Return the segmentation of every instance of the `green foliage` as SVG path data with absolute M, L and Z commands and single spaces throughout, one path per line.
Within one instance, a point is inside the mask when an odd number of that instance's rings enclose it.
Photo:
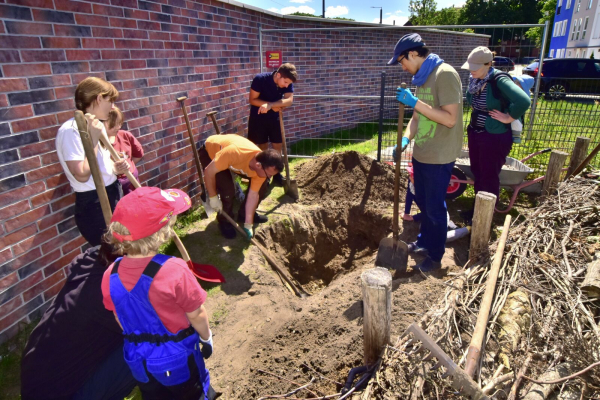
M 592 51 L 590 57 L 590 59 L 594 59 L 594 51 Z
M 354 19 L 341 17 L 336 17 L 332 18 L 329 19 L 333 19 L 338 20 L 351 21 L 355 21 Z
M 414 25 L 435 25 L 435 20 L 437 4 L 435 0 L 410 0 L 409 6 L 409 10 L 411 14 L 410 21 Z
M 319 16 L 307 13 L 299 12 L 295 12 L 288 15 L 302 16 L 309 17 L 311 17 L 315 18 L 319 17 Z
M 460 24 L 473 24 L 477 25 L 490 24 L 518 24 L 537 23 L 541 15 L 538 6 L 537 0 L 510 0 L 498 1 L 476 0 L 467 0 L 461 11 Z
M 555 12 L 557 4 L 557 0 L 540 0 L 540 10 L 541 16 L 537 23 L 543 24 L 547 21 L 549 21 L 549 35 L 553 31 Z M 527 37 L 533 40 L 536 46 L 540 47 L 542 42 L 543 36 L 543 27 L 535 27 L 529 29 L 526 33 Z M 550 42 L 549 37 L 548 39 L 543 54 L 547 54 L 549 48 Z

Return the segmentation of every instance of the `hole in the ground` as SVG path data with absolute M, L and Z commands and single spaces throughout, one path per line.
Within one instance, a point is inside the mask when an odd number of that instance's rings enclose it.
M 327 286 L 338 276 L 366 262 L 365 258 L 373 255 L 377 250 L 381 239 L 387 236 L 390 219 L 370 210 L 366 211 L 356 206 L 345 210 L 329 210 L 322 208 L 299 211 L 260 230 L 257 236 L 284 264 L 293 276 L 307 292 L 314 293 Z

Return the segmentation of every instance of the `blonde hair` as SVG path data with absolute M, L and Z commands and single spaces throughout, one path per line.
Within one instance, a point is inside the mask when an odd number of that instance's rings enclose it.
M 118 125 L 122 125 L 124 118 L 123 114 L 119 108 L 115 107 L 113 107 L 109 113 L 108 115 L 108 119 L 106 120 L 108 129 L 111 129 Z
M 104 236 L 104 240 L 112 246 L 117 254 L 138 255 L 142 256 L 147 255 L 153 252 L 158 252 L 161 245 L 162 245 L 171 239 L 173 232 L 172 228 L 176 221 L 177 217 L 173 216 L 165 226 L 153 234 L 144 238 L 133 241 L 125 241 L 121 242 L 113 236 L 113 231 L 121 235 L 129 235 L 131 233 L 125 226 L 118 222 L 114 222 L 110 224 L 107 231 Z
M 102 95 L 104 97 L 109 97 L 111 102 L 114 102 L 118 98 L 119 92 L 112 84 L 97 77 L 88 77 L 79 83 L 75 91 L 75 98 L 76 108 L 84 112 L 96 101 L 98 95 Z

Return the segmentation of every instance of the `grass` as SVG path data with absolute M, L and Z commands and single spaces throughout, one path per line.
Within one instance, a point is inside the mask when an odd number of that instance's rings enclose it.
M 538 101 L 536 114 L 531 133 L 529 133 L 529 110 L 526 112 L 522 143 L 513 145 L 510 156 L 519 160 L 532 153 L 547 148 L 570 152 L 578 135 L 592 139 L 592 145 L 598 141 L 598 133 L 600 129 L 600 105 L 595 102 L 578 102 L 573 99 L 555 100 L 550 100 L 540 97 Z M 377 154 L 379 123 L 371 121 L 358 123 L 353 127 L 338 130 L 316 138 L 302 139 L 290 145 L 290 154 L 306 156 L 317 156 L 329 153 L 353 150 L 365 154 Z M 382 143 L 382 149 L 395 145 L 396 141 L 396 121 L 386 119 L 383 126 Z M 533 178 L 544 175 L 551 153 L 545 153 L 537 156 L 526 163 L 537 170 L 528 177 Z M 470 108 L 466 107 L 463 113 L 464 129 L 465 133 L 464 138 L 465 149 L 467 144 L 466 132 L 471 112 Z M 292 158 L 289 164 L 294 164 L 298 159 Z M 597 157 L 594 162 L 598 163 Z
M 28 324 L 22 324 L 18 334 L 0 346 L 0 400 L 9 400 L 20 399 L 20 368 L 21 356 L 31 332 L 37 324 L 38 320 Z

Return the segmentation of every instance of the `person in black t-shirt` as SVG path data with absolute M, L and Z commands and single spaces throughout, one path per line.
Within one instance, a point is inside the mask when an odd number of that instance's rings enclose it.
M 257 145 L 262 150 L 268 149 L 270 141 L 272 148 L 281 154 L 282 146 L 282 140 L 279 119 L 279 111 L 283 108 L 291 106 L 293 102 L 293 84 L 297 79 L 297 73 L 294 65 L 285 62 L 276 72 L 261 73 L 255 76 L 250 87 L 249 102 L 251 107 L 248 125 L 248 139 Z M 282 176 L 279 172 L 273 178 L 274 183 L 283 186 Z
M 123 356 L 123 338 L 122 331 L 115 319 L 113 313 L 105 309 L 102 301 L 101 280 L 106 269 L 116 257 L 112 255 L 110 246 L 103 242 L 101 246 L 92 247 L 72 261 L 68 268 L 69 273 L 65 285 L 45 312 L 40 322 L 32 332 L 23 353 L 21 368 L 21 400 L 117 400 L 121 400 L 131 392 L 136 384 Z

